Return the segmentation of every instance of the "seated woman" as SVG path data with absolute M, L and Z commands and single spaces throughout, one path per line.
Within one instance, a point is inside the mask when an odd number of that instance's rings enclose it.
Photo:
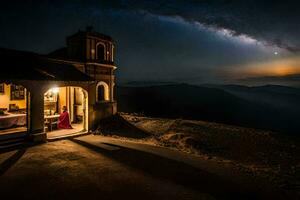
M 58 119 L 58 123 L 57 125 L 58 129 L 72 129 L 72 127 L 70 123 L 69 114 L 67 110 L 67 107 L 65 106 L 64 105 L 62 110 L 64 111 L 60 114 L 60 117 Z

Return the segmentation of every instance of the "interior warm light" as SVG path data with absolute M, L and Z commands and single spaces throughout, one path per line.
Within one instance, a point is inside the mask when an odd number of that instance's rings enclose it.
M 59 88 L 57 87 L 53 88 L 52 87 L 51 92 L 52 92 L 56 94 L 59 93 Z

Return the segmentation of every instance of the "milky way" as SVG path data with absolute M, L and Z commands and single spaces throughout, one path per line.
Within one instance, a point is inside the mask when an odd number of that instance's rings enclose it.
M 0 46 L 10 48 L 32 51 L 40 53 L 47 53 L 59 48 L 65 44 L 65 37 L 88 25 L 93 25 L 96 30 L 112 36 L 115 40 L 117 48 L 118 81 L 140 80 L 145 81 L 169 81 L 199 83 L 215 83 L 232 82 L 241 77 L 246 77 L 276 75 L 289 75 L 293 73 L 299 73 L 300 30 L 299 26 L 300 16 L 297 9 L 300 5 L 295 1 L 286 1 L 282 3 L 275 1 L 256 1 L 218 0 L 194 1 L 190 0 L 148 1 L 121 0 L 99 1 L 85 1 L 76 0 L 72 1 L 12 1 L 1 3 L 0 34 Z

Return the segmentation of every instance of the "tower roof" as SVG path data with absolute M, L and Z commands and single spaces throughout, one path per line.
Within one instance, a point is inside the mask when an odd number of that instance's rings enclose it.
M 113 40 L 110 36 L 94 31 L 93 27 L 89 26 L 88 26 L 85 31 L 79 30 L 78 31 L 78 32 L 72 35 L 67 37 L 67 40 L 77 37 L 95 37 L 105 40 L 113 42 Z

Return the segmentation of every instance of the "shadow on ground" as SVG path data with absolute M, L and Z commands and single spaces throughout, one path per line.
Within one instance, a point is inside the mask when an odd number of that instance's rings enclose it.
M 0 164 L 0 177 L 3 174 L 17 162 L 25 153 L 27 149 L 26 148 L 22 148 L 20 149 L 10 157 L 4 161 L 4 162 Z
M 257 199 L 265 199 L 265 197 L 259 195 L 260 191 L 253 191 L 253 189 L 244 189 L 239 185 L 227 180 L 225 180 L 215 175 L 198 169 L 180 162 L 172 160 L 148 153 L 130 149 L 121 146 L 104 143 L 105 145 L 109 145 L 120 148 L 120 150 L 110 151 L 89 143 L 76 139 L 71 139 L 69 140 L 89 149 L 113 159 L 134 169 L 150 175 L 156 178 L 170 181 L 199 192 L 208 193 L 218 199 Z M 273 196 L 272 199 L 278 199 L 278 196 Z
M 151 136 L 150 134 L 136 127 L 130 123 L 120 116 L 118 115 L 113 115 L 115 116 L 101 120 L 98 127 L 94 132 L 95 135 L 106 135 L 104 136 L 114 135 L 124 137 L 141 139 L 144 138 Z

